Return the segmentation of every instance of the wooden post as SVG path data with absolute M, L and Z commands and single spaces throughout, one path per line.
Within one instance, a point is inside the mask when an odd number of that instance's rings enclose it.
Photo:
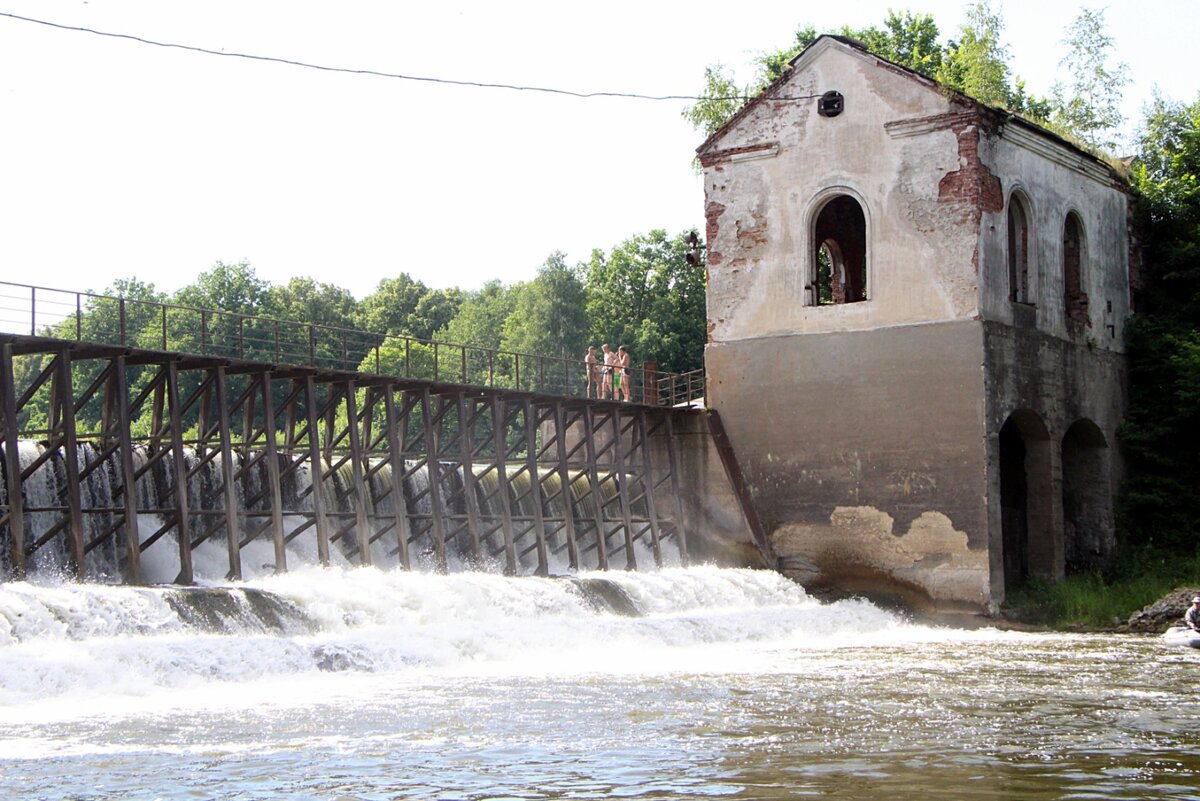
M 83 531 L 78 453 L 75 422 L 75 404 L 69 351 L 63 350 L 56 355 L 56 370 L 53 383 L 56 411 L 54 415 L 62 431 L 62 436 L 58 441 L 61 448 L 66 483 L 69 545 L 69 556 L 74 577 L 82 581 L 86 577 L 84 535 Z
M 426 465 L 431 507 L 431 523 L 434 535 L 436 565 L 438 570 L 443 573 L 447 570 L 445 546 L 445 532 L 440 482 L 440 466 L 437 456 L 437 438 L 434 430 L 431 413 L 430 394 L 428 387 L 423 387 L 420 391 L 426 455 Z
M 598 471 L 594 432 L 595 432 L 593 407 L 589 404 L 584 406 L 583 411 L 585 445 L 587 464 L 591 495 L 594 503 L 595 513 L 596 540 L 598 555 L 598 567 L 602 570 L 608 570 L 607 535 L 604 525 L 603 502 Z
M 631 508 L 629 494 L 629 486 L 631 482 L 631 471 L 626 467 L 622 433 L 621 414 L 618 410 L 611 413 L 614 458 L 618 482 L 618 499 L 624 532 L 626 553 L 627 569 L 633 571 L 637 569 L 634 546 Z
M 507 575 L 515 575 L 517 571 L 517 564 L 506 464 L 507 447 L 505 434 L 506 422 L 506 410 L 498 393 L 491 396 L 491 407 L 493 427 L 493 445 L 495 453 L 494 467 L 497 472 L 502 531 L 505 549 L 505 571 Z
M 554 418 L 557 458 L 564 512 L 564 525 L 567 542 L 569 565 L 572 570 L 580 569 L 577 535 L 574 523 L 574 500 L 571 485 L 571 479 L 567 457 L 565 411 L 562 401 L 554 401 Z
M 392 478 L 392 486 L 391 491 L 394 510 L 394 527 L 397 535 L 399 561 L 403 569 L 410 570 L 410 559 L 408 549 L 410 530 L 406 501 L 403 489 L 403 481 L 406 469 L 402 451 L 401 424 L 397 419 L 394 397 L 394 388 L 389 384 L 383 390 L 386 432 Z
M 465 394 L 461 390 L 455 393 L 458 415 L 462 478 L 464 489 L 464 497 L 467 510 L 471 555 L 476 564 L 482 562 L 482 555 L 480 515 L 473 464 L 474 449 L 472 440 L 473 428 L 473 419 L 467 409 Z
M 133 459 L 133 448 L 130 430 L 130 416 L 125 356 L 117 356 L 110 367 L 112 371 L 109 386 L 111 396 L 105 406 L 115 408 L 119 460 L 122 483 L 121 488 L 124 518 L 123 523 L 126 551 L 124 576 L 127 583 L 141 584 L 143 580 L 140 569 L 140 537 L 137 508 L 136 475 Z
M 544 498 L 537 459 L 536 419 L 531 401 L 527 397 L 522 399 L 526 439 L 526 466 L 530 479 L 530 505 L 533 509 L 533 526 L 536 539 L 537 567 L 536 573 L 540 576 L 549 576 L 548 557 L 543 510 Z M 571 513 L 569 503 L 564 500 L 563 506 L 568 517 Z M 569 542 L 573 545 L 573 527 Z
M 217 423 L 221 463 L 222 486 L 224 501 L 224 512 L 229 570 L 226 578 L 239 581 L 242 577 L 240 554 L 240 533 L 238 505 L 234 475 L 233 454 L 229 429 L 229 414 L 227 397 L 226 368 L 218 365 L 215 369 L 215 390 L 217 398 L 218 418 Z
M 323 493 L 324 477 L 321 443 L 318 431 L 318 419 L 315 383 L 312 375 L 304 377 L 305 402 L 308 421 L 308 444 L 312 498 L 315 525 L 317 532 L 318 556 L 320 563 L 326 567 L 329 563 L 329 532 L 325 514 Z
M 12 344 L 4 343 L 0 348 L 0 401 L 3 405 L 3 421 L 4 459 L 7 501 L 7 512 L 6 516 L 10 531 L 10 556 L 11 578 L 18 581 L 26 578 L 24 515 L 24 501 L 22 484 L 17 421 L 17 403 Z
M 188 473 L 183 447 L 178 378 L 178 363 L 173 360 L 167 364 L 166 399 L 169 406 L 169 422 L 175 503 L 176 529 L 180 559 L 180 572 L 175 583 L 184 584 L 192 584 L 194 580 L 192 558 L 187 491 Z M 156 400 L 161 399 L 161 394 L 156 394 Z
M 359 434 L 360 421 L 357 409 L 356 387 L 353 380 L 348 380 L 345 385 L 345 396 L 352 476 L 352 495 L 355 506 L 355 518 L 356 538 L 359 549 L 360 564 L 366 566 L 371 564 L 370 548 L 371 536 L 371 528 L 367 513 L 367 493 L 365 487 L 363 464 L 365 460 Z
M 271 523 L 276 573 L 287 571 L 286 558 L 285 535 L 282 518 L 281 480 L 275 434 L 275 413 L 272 392 L 272 372 L 268 370 L 261 374 L 261 388 L 264 419 L 263 427 L 264 435 L 264 445 L 268 483 L 268 496 L 271 507 Z

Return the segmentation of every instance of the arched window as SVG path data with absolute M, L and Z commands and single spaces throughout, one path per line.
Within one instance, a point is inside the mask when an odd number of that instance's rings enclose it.
M 1023 198 L 1016 192 L 1009 197 L 1008 218 L 1008 265 L 1010 301 L 1021 303 L 1032 303 L 1030 259 L 1030 232 L 1028 208 Z
M 866 218 L 858 201 L 847 195 L 838 195 L 826 202 L 817 216 L 814 227 L 814 259 L 808 287 L 810 291 L 809 305 L 839 304 L 866 301 L 867 294 Z
M 1083 288 L 1083 269 L 1086 253 L 1081 220 L 1074 211 L 1067 215 L 1064 223 L 1062 240 L 1064 303 L 1065 316 L 1069 327 L 1080 328 L 1089 325 L 1088 306 L 1088 297 Z

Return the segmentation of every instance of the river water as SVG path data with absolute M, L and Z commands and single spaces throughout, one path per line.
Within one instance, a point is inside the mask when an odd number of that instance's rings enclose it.
M 1200 720 L 1195 701 L 1200 652 L 1134 636 L 1041 634 L 943 628 L 915 624 L 863 601 L 818 604 L 799 587 L 769 572 L 705 568 L 586 575 L 574 580 L 362 570 L 305 570 L 212 592 L 92 585 L 0 584 L 0 798 L 9 799 L 767 799 L 801 798 L 1106 799 L 1200 798 Z

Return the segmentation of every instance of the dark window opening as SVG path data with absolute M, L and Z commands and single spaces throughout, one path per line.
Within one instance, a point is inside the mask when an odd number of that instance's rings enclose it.
M 822 209 L 816 220 L 814 240 L 816 244 L 812 279 L 810 285 L 812 306 L 866 301 L 866 227 L 865 216 L 859 203 L 851 197 L 842 195 L 830 200 Z
M 1067 215 L 1063 230 L 1063 259 L 1064 305 L 1068 326 L 1076 328 L 1087 327 L 1090 323 L 1088 312 L 1088 297 L 1083 288 L 1082 270 L 1084 258 L 1082 227 L 1078 216 L 1073 212 Z
M 838 91 L 828 91 L 821 96 L 818 101 L 818 115 L 826 117 L 837 117 L 844 109 L 844 97 Z
M 1029 229 L 1028 216 L 1020 198 L 1015 194 L 1010 197 L 1008 215 L 1008 265 L 1010 301 L 1021 303 L 1032 303 L 1030 288 L 1029 242 Z

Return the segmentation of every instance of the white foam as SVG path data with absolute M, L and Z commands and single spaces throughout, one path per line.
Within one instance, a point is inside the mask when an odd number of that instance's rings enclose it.
M 630 618 L 597 609 L 572 581 L 480 573 L 434 574 L 373 569 L 309 568 L 232 585 L 234 600 L 249 609 L 237 588 L 267 591 L 291 604 L 312 626 L 301 632 L 266 631 L 258 620 L 227 619 L 225 633 L 200 632 L 182 622 L 168 598 L 179 589 L 13 583 L 0 585 L 0 720 L 51 719 L 88 715 L 151 714 L 160 706 L 235 709 L 251 704 L 300 704 L 336 696 L 351 675 L 354 683 L 419 681 L 432 676 L 501 677 L 793 671 L 797 649 L 838 649 L 997 636 L 983 632 L 959 632 L 915 626 L 862 600 L 821 605 L 795 584 L 772 572 L 701 567 L 640 573 L 618 571 L 581 574 L 580 579 L 604 580 L 621 588 L 643 614 Z

